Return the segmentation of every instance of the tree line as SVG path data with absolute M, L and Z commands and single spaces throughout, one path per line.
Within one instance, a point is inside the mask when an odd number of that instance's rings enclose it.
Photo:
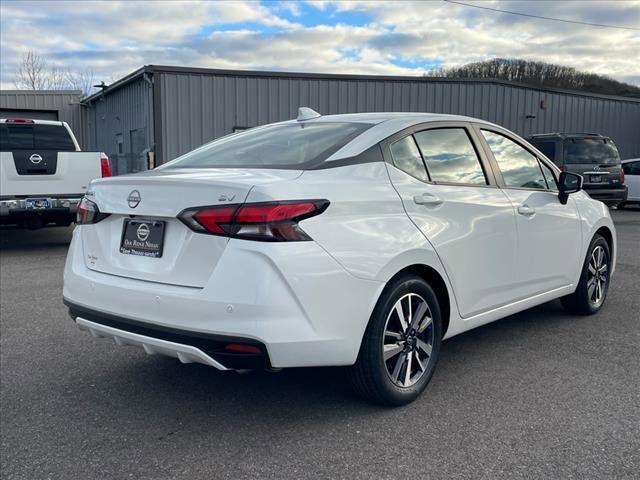
M 606 76 L 579 71 L 572 67 L 542 62 L 519 59 L 509 59 L 497 58 L 491 60 L 471 63 L 458 67 L 434 69 L 426 73 L 425 76 L 468 79 L 497 79 L 544 87 L 553 87 L 562 89 L 582 91 L 602 94 L 624 96 L 640 98 L 640 87 L 635 86 L 618 81 Z

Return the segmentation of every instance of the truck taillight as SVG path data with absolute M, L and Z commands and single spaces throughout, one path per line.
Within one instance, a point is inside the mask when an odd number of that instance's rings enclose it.
M 228 205 L 192 208 L 182 211 L 177 217 L 191 229 L 197 232 L 229 237 L 261 241 L 304 241 L 312 239 L 297 225 L 299 221 L 318 215 L 325 211 L 329 204 L 329 200 L 298 200 L 294 201 L 285 201 Z
M 33 124 L 34 123 L 33 119 L 21 118 L 7 118 L 6 121 L 6 123 L 10 124 L 21 123 L 29 123 Z
M 101 153 L 100 162 L 101 160 L 101 175 L 103 178 L 106 177 L 111 177 L 112 175 L 110 163 L 108 156 L 104 153 Z

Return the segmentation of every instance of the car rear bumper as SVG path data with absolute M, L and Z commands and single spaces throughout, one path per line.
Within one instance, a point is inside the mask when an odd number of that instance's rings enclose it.
M 627 199 L 628 190 L 626 186 L 611 189 L 607 188 L 594 188 L 587 185 L 584 188 L 591 198 L 601 201 L 606 204 L 615 204 L 623 202 Z
M 231 240 L 215 268 L 212 276 L 203 288 L 179 286 L 126 278 L 99 272 L 86 268 L 79 226 L 74 232 L 65 268 L 63 296 L 79 326 L 122 343 L 139 345 L 155 353 L 167 353 L 176 357 L 229 369 L 349 365 L 355 362 L 364 330 L 379 295 L 384 286 L 382 282 L 359 279 L 346 272 L 338 263 L 314 242 L 292 242 L 287 244 Z M 230 336 L 235 343 L 257 344 L 265 352 L 258 366 L 238 364 L 221 356 L 221 343 L 227 342 Z M 203 338 L 207 338 L 207 344 L 198 343 Z
M 88 331 L 95 337 L 112 338 L 118 346 L 132 345 L 142 347 L 147 354 L 161 354 L 176 357 L 183 363 L 204 363 L 220 370 L 270 368 L 270 361 L 264 345 L 254 340 L 236 337 L 196 333 L 177 329 L 142 323 L 134 320 L 107 314 L 79 306 L 65 300 L 70 315 L 80 329 Z M 237 344 L 254 347 L 255 353 L 234 352 L 224 347 Z

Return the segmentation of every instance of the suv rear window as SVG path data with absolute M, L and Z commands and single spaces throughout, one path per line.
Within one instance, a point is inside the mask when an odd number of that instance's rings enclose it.
M 555 142 L 551 141 L 532 141 L 531 143 L 551 161 L 555 161 L 556 146 Z
M 620 159 L 618 151 L 614 143 L 610 139 L 590 138 L 582 139 L 567 139 L 564 143 L 564 157 L 565 163 L 572 164 L 620 164 Z
M 217 139 L 166 164 L 167 167 L 174 168 L 232 167 L 245 168 L 304 169 L 321 163 L 340 148 L 372 125 L 372 124 L 315 122 L 317 123 L 276 124 L 248 130 Z
M 4 123 L 0 125 L 0 151 L 36 150 L 75 151 L 76 147 L 69 133 L 65 127 L 61 125 L 31 124 L 18 124 L 14 125 Z

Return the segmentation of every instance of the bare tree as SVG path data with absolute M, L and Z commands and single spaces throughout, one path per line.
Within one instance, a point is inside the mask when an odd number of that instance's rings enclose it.
M 77 90 L 82 91 L 83 96 L 87 96 L 91 93 L 95 79 L 95 72 L 90 69 L 75 71 L 50 65 L 46 58 L 33 50 L 29 50 L 23 54 L 22 58 L 15 75 L 13 83 L 17 89 L 36 90 Z
M 50 88 L 50 77 L 47 63 L 45 58 L 33 50 L 29 50 L 23 54 L 22 58 L 15 75 L 14 82 L 15 87 L 19 89 L 36 90 L 42 90 Z
M 94 88 L 93 86 L 96 82 L 96 76 L 94 71 L 90 69 L 84 69 L 86 70 L 75 71 L 67 70 L 65 78 L 67 86 L 69 89 L 82 91 L 84 97 L 89 96 Z

